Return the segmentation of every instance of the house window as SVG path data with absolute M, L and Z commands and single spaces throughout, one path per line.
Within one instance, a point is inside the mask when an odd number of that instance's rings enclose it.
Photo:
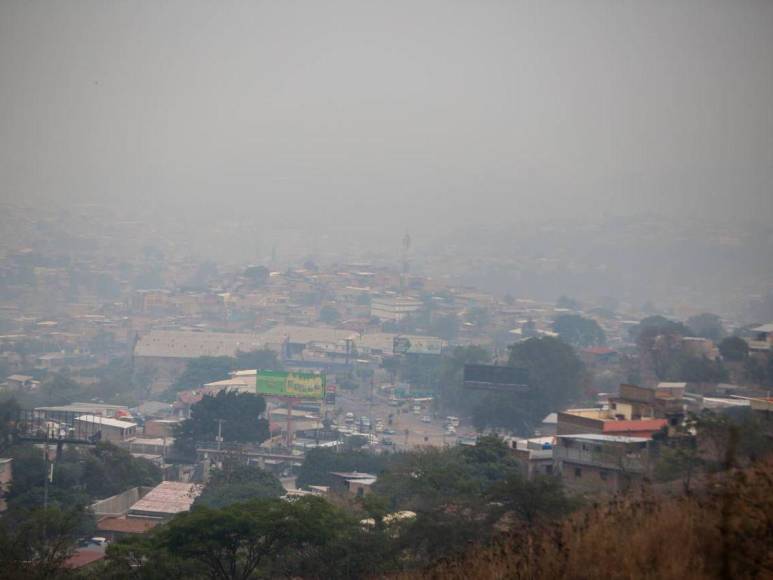
M 575 478 L 581 478 L 582 476 L 582 469 L 580 468 L 575 468 L 574 470 L 574 474 Z
M 599 473 L 601 480 L 606 481 L 607 481 L 608 477 L 608 472 L 606 471 L 600 471 Z
M 545 469 L 545 473 L 548 474 L 552 474 L 553 470 L 553 465 L 547 465 Z

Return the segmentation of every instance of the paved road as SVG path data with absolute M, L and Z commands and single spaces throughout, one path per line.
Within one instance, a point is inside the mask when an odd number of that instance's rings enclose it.
M 398 449 L 414 448 L 420 446 L 430 445 L 435 446 L 452 445 L 456 443 L 457 437 L 445 435 L 444 421 L 442 417 L 432 417 L 432 423 L 423 423 L 420 418 L 425 415 L 433 415 L 426 405 L 420 415 L 414 415 L 411 410 L 411 405 L 406 403 L 402 408 L 390 407 L 386 400 L 375 397 L 372 403 L 366 397 L 355 394 L 344 393 L 338 392 L 336 408 L 330 413 L 335 415 L 339 424 L 343 424 L 346 412 L 353 412 L 357 420 L 362 416 L 370 416 L 372 428 L 375 428 L 376 419 L 381 417 L 386 429 L 391 428 L 396 431 L 396 435 L 388 435 L 378 434 L 380 439 L 387 437 L 393 441 Z M 392 415 L 392 425 L 389 424 L 389 415 Z M 461 431 L 465 431 L 465 426 L 461 425 Z

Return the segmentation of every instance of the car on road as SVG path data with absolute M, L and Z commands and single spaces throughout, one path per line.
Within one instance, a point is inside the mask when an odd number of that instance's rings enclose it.
M 432 421 L 431 417 L 427 415 L 421 417 L 421 421 L 424 423 L 431 423 Z
M 387 438 L 383 438 L 381 442 L 383 446 L 390 446 L 394 445 L 394 442 L 390 439 Z
M 387 428 L 383 430 L 383 433 L 386 435 L 396 435 L 397 431 L 391 428 Z

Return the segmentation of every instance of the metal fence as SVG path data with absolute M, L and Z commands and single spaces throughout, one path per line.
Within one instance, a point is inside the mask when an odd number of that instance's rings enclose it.
M 90 444 L 95 444 L 101 440 L 103 431 L 102 416 L 79 412 L 63 411 L 21 410 L 15 425 L 15 436 L 22 440 Z

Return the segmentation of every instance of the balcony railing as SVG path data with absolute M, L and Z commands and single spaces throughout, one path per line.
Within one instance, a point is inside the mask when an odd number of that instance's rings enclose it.
M 640 455 L 621 454 L 592 451 L 562 447 L 559 446 L 554 449 L 554 459 L 560 461 L 566 461 L 599 467 L 635 472 L 643 472 L 645 469 L 645 462 Z

